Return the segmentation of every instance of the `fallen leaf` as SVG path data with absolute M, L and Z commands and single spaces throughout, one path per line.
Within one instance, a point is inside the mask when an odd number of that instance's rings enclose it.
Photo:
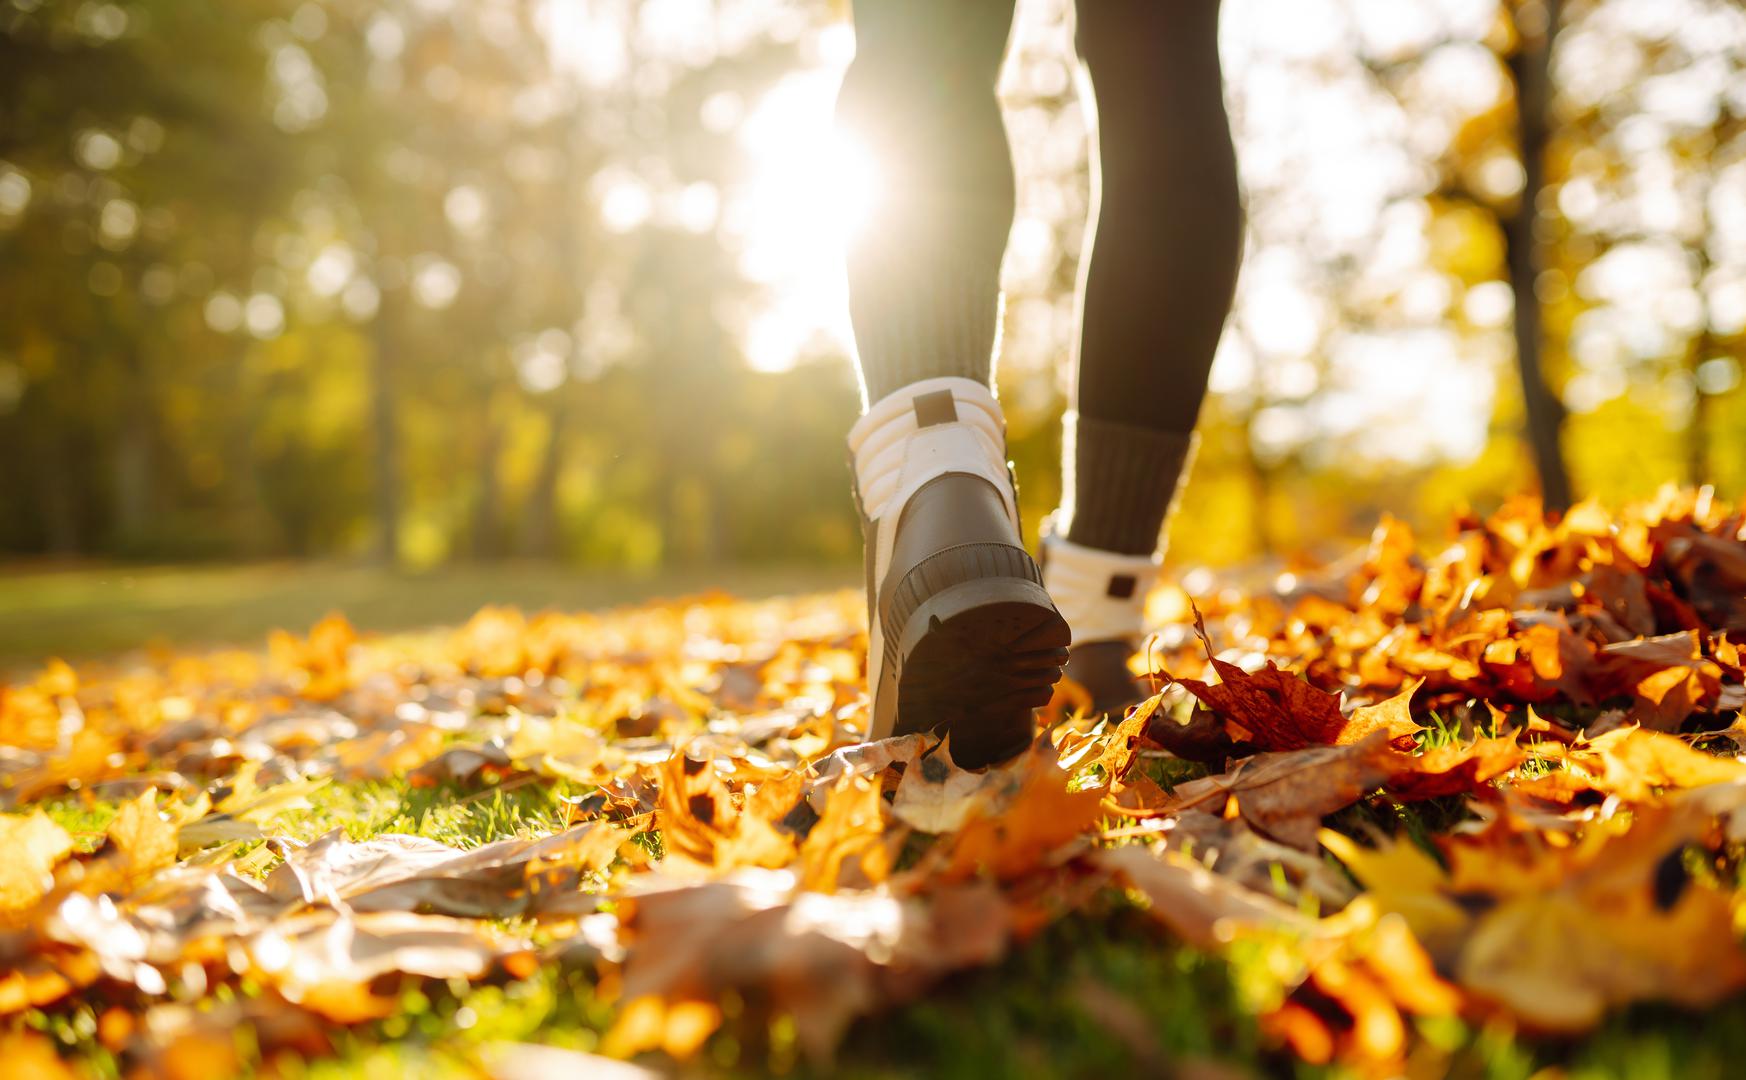
M 1169 802 L 1147 813 L 1166 816 L 1197 808 L 1217 815 L 1234 811 L 1260 833 L 1302 850 L 1313 850 L 1322 817 L 1351 804 L 1379 787 L 1394 774 L 1399 756 L 1388 747 L 1386 732 L 1376 730 L 1359 743 L 1262 754 L 1242 760 L 1226 773 L 1178 785 Z
M 887 840 L 883 818 L 882 785 L 863 776 L 843 775 L 828 794 L 825 808 L 801 845 L 802 887 L 813 891 L 834 892 L 842 885 L 864 889 L 882 882 L 890 875 L 894 857 Z
M 1059 767 L 1055 749 L 1042 736 L 1005 773 L 1019 779 L 1019 789 L 997 807 L 984 803 L 950 839 L 940 879 L 946 882 L 960 881 L 974 874 L 987 873 L 998 879 L 1012 878 L 1044 865 L 1062 847 L 1079 840 L 1098 817 L 1106 788 L 1097 787 L 1069 790 L 1070 775 Z
M 983 771 L 969 771 L 959 768 L 951 758 L 949 740 L 908 764 L 895 790 L 891 811 L 902 823 L 926 833 L 939 834 L 956 832 L 992 799 L 999 797 L 998 793 L 1012 791 L 1016 771 L 1029 757 Z
M 1609 732 L 1572 749 L 1570 763 L 1593 777 L 1595 787 L 1631 802 L 1647 802 L 1658 788 L 1691 788 L 1713 783 L 1733 782 L 1746 778 L 1746 763 L 1696 750 L 1682 740 L 1660 732 L 1626 728 Z
M 77 1074 L 63 1063 L 54 1045 L 48 1038 L 29 1031 L 0 1033 L 0 1059 L 6 1062 L 6 1074 L 16 1080 L 76 1080 Z
M 1223 717 L 1232 740 L 1249 742 L 1265 750 L 1283 751 L 1333 743 L 1347 723 L 1339 708 L 1339 697 L 1316 688 L 1298 676 L 1277 667 L 1269 660 L 1259 672 L 1250 673 L 1215 656 L 1201 615 L 1196 611 L 1196 629 L 1212 668 L 1221 678 L 1216 684 L 1166 675 L 1168 679 L 1185 687 L 1209 709 Z
M 1645 1000 L 1669 1000 L 1692 1006 L 1710 1004 L 1746 985 L 1746 956 L 1733 932 L 1732 901 L 1709 885 L 1683 879 L 1670 896 L 1657 871 L 1700 835 L 1719 807 L 1696 798 L 1645 809 L 1623 826 L 1594 827 L 1576 846 L 1551 847 L 1533 840 L 1527 847 L 1500 830 L 1443 841 L 1450 870 L 1397 841 L 1369 854 L 1341 835 L 1325 831 L 1321 840 L 1354 870 L 1380 908 L 1398 912 L 1467 991 L 1487 997 L 1537 1029 L 1574 1032 L 1594 1025 L 1611 1006 Z M 1734 791 L 1734 804 L 1746 803 L 1746 784 Z
M 1515 736 L 1482 737 L 1465 745 L 1444 746 L 1429 750 L 1419 756 L 1396 759 L 1394 769 L 1385 786 L 1395 797 L 1405 802 L 1474 792 L 1485 784 L 1512 771 L 1528 757 Z
M 496 1043 L 482 1048 L 486 1076 L 491 1080 L 574 1080 L 581 1076 L 594 1080 L 660 1080 L 666 1073 L 599 1055 L 553 1046 L 528 1043 Z
M 1187 854 L 1215 872 L 1255 892 L 1291 903 L 1304 896 L 1313 897 L 1322 910 L 1337 910 L 1345 906 L 1356 894 L 1349 880 L 1322 857 L 1271 840 L 1255 831 L 1241 817 L 1229 819 L 1198 810 L 1187 810 L 1176 817 L 1160 838 L 1167 849 Z
M 1151 915 L 1185 941 L 1200 948 L 1218 948 L 1230 943 L 1240 931 L 1274 927 L 1307 929 L 1307 922 L 1295 909 L 1239 885 L 1178 852 L 1150 850 L 1136 845 L 1100 850 L 1093 858 L 1097 865 L 1118 876 L 1147 898 Z
M 0 849 L 7 851 L 7 857 L 0 861 L 0 926 L 19 913 L 29 911 L 53 886 L 53 869 L 74 848 L 71 836 L 39 810 L 27 815 L 0 815 Z
M 1421 727 L 1412 717 L 1411 700 L 1424 683 L 1424 678 L 1413 679 L 1399 694 L 1377 704 L 1357 707 L 1337 735 L 1334 742 L 1343 745 L 1360 742 L 1373 731 L 1380 730 L 1387 732 L 1387 743 L 1400 751 L 1413 751 Z

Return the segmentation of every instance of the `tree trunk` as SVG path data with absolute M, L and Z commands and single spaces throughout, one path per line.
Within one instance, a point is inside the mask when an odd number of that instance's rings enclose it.
M 257 402 L 259 395 L 252 392 L 245 378 L 245 351 L 239 348 L 227 368 L 225 387 L 232 406 L 227 413 L 228 429 L 225 442 L 230 459 L 231 493 L 235 510 L 242 522 L 239 540 L 248 554 L 256 556 L 283 551 L 286 539 L 263 491 L 260 465 L 255 452 L 254 432 L 258 421 Z
M 1710 463 L 1714 405 L 1712 395 L 1705 393 L 1698 378 L 1699 371 L 1705 362 L 1717 353 L 1717 343 L 1713 328 L 1713 314 L 1705 286 L 1714 267 L 1709 245 L 1714 234 L 1714 224 L 1710 208 L 1716 182 L 1714 170 L 1700 190 L 1700 215 L 1701 229 L 1695 247 L 1697 293 L 1701 299 L 1701 325 L 1696 337 L 1690 344 L 1688 368 L 1692 383 L 1693 400 L 1686 441 L 1688 483 L 1696 489 L 1711 481 Z M 1730 110 L 1723 108 L 1712 126 L 1711 136 L 1716 146 L 1723 146 L 1729 135 Z
M 500 427 L 487 404 L 484 422 L 484 436 L 478 469 L 478 490 L 472 523 L 471 552 L 473 558 L 482 560 L 496 557 L 500 552 L 497 540 L 500 535 L 498 465 L 501 437 Z
M 1526 410 L 1528 434 L 1540 480 L 1542 496 L 1548 509 L 1561 510 L 1568 507 L 1573 496 L 1560 440 L 1565 411 L 1560 400 L 1547 386 L 1542 365 L 1543 337 L 1541 311 L 1535 288 L 1538 270 L 1534 232 L 1538 202 L 1545 183 L 1544 160 L 1548 135 L 1551 88 L 1550 61 L 1560 18 L 1560 0 L 1526 0 L 1515 8 L 1519 43 L 1508 63 L 1516 86 L 1519 142 L 1524 181 L 1517 210 L 1504 221 L 1509 279 L 1515 302 L 1514 329 L 1519 373 Z
M 1706 322 L 1691 346 L 1689 360 L 1693 397 L 1691 414 L 1689 418 L 1686 444 L 1687 458 L 1687 481 L 1693 487 L 1700 487 L 1710 481 L 1711 428 L 1713 424 L 1711 394 L 1706 394 L 1697 378 L 1698 370 L 1706 360 L 1715 354 L 1715 340 L 1707 322 L 1708 314 L 1706 309 Z
M 74 490 L 76 479 L 69 465 L 68 440 L 61 432 L 59 418 L 51 418 L 49 425 L 31 424 L 28 429 L 34 433 L 35 463 L 30 471 L 41 508 L 45 549 L 52 555 L 73 555 L 83 552 L 83 537 Z M 21 415 L 28 420 L 29 414 L 27 410 Z
M 113 534 L 125 547 L 137 544 L 147 529 L 154 505 L 153 488 L 155 473 L 153 435 L 148 403 L 141 386 L 136 385 L 134 400 L 127 406 L 118 426 L 113 463 Z
M 375 514 L 377 519 L 376 560 L 383 565 L 392 566 L 398 562 L 401 499 L 395 377 L 398 303 L 395 289 L 384 289 L 374 326 L 372 421 L 374 441 Z
M 104 336 L 122 373 L 124 399 L 114 423 L 111 465 L 111 490 L 109 532 L 110 542 L 131 549 L 141 541 L 157 504 L 155 496 L 156 466 L 153 393 L 139 345 L 131 331 L 112 312 L 103 321 Z
M 558 553 L 558 537 L 557 488 L 562 466 L 566 430 L 566 409 L 563 398 L 567 387 L 561 387 L 551 393 L 552 403 L 549 412 L 549 434 L 541 464 L 528 497 L 522 547 L 523 554 L 537 558 L 554 559 Z
M 1272 530 L 1271 513 L 1276 487 L 1273 468 L 1256 464 L 1252 470 L 1251 479 L 1254 512 L 1252 541 L 1256 548 L 1256 557 L 1265 559 L 1277 553 L 1278 544 Z

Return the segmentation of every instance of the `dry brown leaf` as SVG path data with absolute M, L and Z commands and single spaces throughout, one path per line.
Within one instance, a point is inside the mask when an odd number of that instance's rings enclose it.
M 307 845 L 292 848 L 265 881 L 267 893 L 281 901 L 342 906 L 344 899 L 376 887 L 411 878 L 455 858 L 459 850 L 421 837 L 384 833 L 361 842 L 350 842 L 338 827 Z
M 274 664 L 294 677 L 300 696 L 313 701 L 325 701 L 335 699 L 351 687 L 350 653 L 358 640 L 356 632 L 342 614 L 332 613 L 317 623 L 303 640 L 283 631 L 275 631 L 269 642 L 270 653 Z
M 1630 717 L 1651 730 L 1674 731 L 1694 712 L 1707 710 L 1720 696 L 1722 669 L 1703 655 L 1701 634 L 1694 630 L 1681 633 L 1609 643 L 1600 650 L 1601 659 L 1607 663 L 1607 686 L 1637 698 Z
M 1138 707 L 1151 710 L 1143 736 L 1144 741 L 1181 759 L 1212 764 L 1221 764 L 1232 757 L 1253 752 L 1253 746 L 1246 743 L 1239 744 L 1231 738 L 1224 722 L 1208 709 L 1198 707 L 1191 710 L 1185 720 L 1179 722 L 1161 707 L 1162 695 L 1157 695 Z
M 175 862 L 178 852 L 177 828 L 157 811 L 155 790 L 147 790 L 134 800 L 124 803 L 108 827 L 103 845 L 88 859 L 63 863 L 57 878 L 57 886 L 89 893 L 118 892 Z
M 822 813 L 824 795 L 839 777 L 846 775 L 870 776 L 882 773 L 893 765 L 909 765 L 937 741 L 931 734 L 913 733 L 879 741 L 853 744 L 835 751 L 811 765 L 812 782 L 808 785 L 809 799 L 817 798 L 815 809 Z
M 676 753 L 659 768 L 661 780 L 658 799 L 659 825 L 669 860 L 675 858 L 722 871 L 744 866 L 781 867 L 793 862 L 798 849 L 791 834 L 776 827 L 776 816 L 744 812 L 734 793 L 709 761 L 695 759 L 683 753 Z M 795 800 L 799 797 L 800 785 L 797 777 L 791 789 Z
M 1746 763 L 1696 750 L 1682 740 L 1660 732 L 1627 728 L 1608 732 L 1573 748 L 1568 761 L 1592 777 L 1596 788 L 1631 802 L 1647 802 L 1659 788 L 1692 788 L 1714 783 L 1732 782 L 1746 778 Z
M 1092 858 L 1097 865 L 1123 879 L 1147 898 L 1151 914 L 1186 942 L 1208 950 L 1225 946 L 1244 930 L 1281 927 L 1304 929 L 1308 923 L 1295 909 L 1211 871 L 1193 859 L 1180 853 L 1131 845 L 1097 851 Z
M 1077 775 L 1095 769 L 1094 777 L 1110 783 L 1118 782 L 1128 775 L 1142 740 L 1152 721 L 1154 712 L 1160 707 L 1163 695 L 1156 696 L 1130 709 L 1120 720 L 1112 723 L 1107 718 L 1095 725 L 1090 732 L 1082 734 L 1063 728 L 1062 740 L 1058 744 L 1061 766 Z
M 787 1015 L 808 1058 L 826 1063 L 847 1023 L 933 988 L 946 973 L 996 962 L 1010 945 L 1121 882 L 1150 897 L 1154 914 L 1206 948 L 1252 931 L 1282 1004 L 1262 1024 L 1298 1054 L 1376 1076 L 1437 1070 L 1412 1017 L 1488 1011 L 1559 1030 L 1595 1024 L 1608 1008 L 1649 997 L 1705 1004 L 1741 985 L 1727 896 L 1684 875 L 1693 852 L 1746 841 L 1746 766 L 1634 725 L 1670 727 L 1746 705 L 1740 649 L 1724 632 L 1746 614 L 1741 512 L 1711 497 L 1672 493 L 1621 515 L 1584 503 L 1554 522 L 1521 500 L 1486 518 L 1463 516 L 1450 543 L 1424 554 L 1404 524 L 1386 520 L 1357 559 L 1300 579 L 1287 598 L 1226 588 L 1207 598 L 1198 647 L 1184 625 L 1155 639 L 1166 666 L 1190 678 L 1118 719 L 1068 718 L 1015 763 L 971 775 L 929 734 L 847 747 L 865 724 L 863 602 L 851 593 L 750 604 L 715 595 L 602 615 L 485 611 L 456 633 L 364 641 L 339 617 L 273 641 L 272 655 L 155 653 L 129 670 L 57 664 L 0 692 L 0 805 L 73 788 L 124 805 L 100 851 L 83 857 L 46 817 L 0 818 L 18 858 L 1 874 L 0 1013 L 58 1005 L 83 989 L 103 1003 L 96 1036 L 133 1068 L 215 1076 L 263 1066 L 236 1057 L 230 1027 L 248 1025 L 259 1043 L 322 1057 L 331 1025 L 390 1016 L 401 980 L 530 977 L 540 957 L 490 927 L 503 915 L 545 919 L 559 962 L 590 965 L 621 1006 L 609 1048 L 692 1056 L 716 1030 Z M 561 806 L 579 827 L 502 840 L 466 852 L 413 837 L 329 835 L 302 847 L 273 834 L 326 778 L 408 776 L 416 783 L 573 782 L 591 790 Z M 1369 888 L 1357 897 L 1311 842 L 1324 815 L 1379 791 L 1394 801 L 1473 794 L 1473 816 L 1436 839 L 1447 865 L 1408 845 L 1339 849 Z M 1417 753 L 1414 702 L 1472 733 L 1488 708 L 1518 732 Z M 246 977 L 274 992 L 235 1008 L 163 1003 L 194 970 L 231 992 Z M 1135 761 L 1141 744 L 1219 764 L 1223 774 L 1164 787 Z M 1529 754 L 1553 772 L 1490 790 Z M 1135 1024 L 1103 1009 L 1117 1036 L 1150 1055 Z M 666 859 L 626 838 L 658 829 Z M 1746 747 L 1733 728 L 1697 745 Z M 1336 689 L 1372 703 L 1341 715 Z M 1185 593 L 1153 612 L 1192 610 Z M 1338 914 L 1313 920 L 1290 904 Z
M 1222 681 L 1215 684 L 1165 675 L 1186 688 L 1207 707 L 1225 719 L 1230 738 L 1268 750 L 1281 751 L 1334 743 L 1347 721 L 1340 711 L 1338 696 L 1319 690 L 1297 675 L 1281 669 L 1268 660 L 1259 672 L 1250 673 L 1215 656 L 1202 617 L 1196 612 L 1196 627 L 1210 664 Z
M 426 724 L 409 724 L 394 728 L 370 732 L 340 744 L 334 749 L 338 772 L 344 777 L 353 780 L 385 780 L 405 775 L 428 762 L 442 749 L 446 736 L 440 728 Z
M 1354 802 L 1379 787 L 1394 774 L 1399 756 L 1387 746 L 1387 732 L 1375 731 L 1359 743 L 1256 755 L 1240 762 L 1227 773 L 1177 785 L 1170 801 L 1148 813 L 1167 816 L 1195 808 L 1217 814 L 1238 814 L 1260 833 L 1306 851 L 1313 850 L 1321 818 Z
M 892 807 L 893 815 L 903 823 L 924 833 L 939 834 L 956 832 L 977 813 L 994 801 L 1010 796 L 1018 785 L 1017 772 L 1029 758 L 1024 758 L 980 772 L 961 770 L 951 758 L 949 740 L 909 763 L 896 787 Z
M 408 911 L 489 919 L 571 913 L 579 909 L 592 910 L 594 899 L 579 894 L 585 875 L 609 864 L 627 835 L 612 826 L 598 822 L 533 840 L 510 839 L 455 854 L 449 859 L 414 870 L 408 876 L 348 892 L 346 904 L 356 911 Z
M 1320 856 L 1270 840 L 1254 831 L 1241 817 L 1230 819 L 1197 810 L 1187 810 L 1176 817 L 1161 835 L 1165 847 L 1192 857 L 1220 875 L 1258 893 L 1291 902 L 1302 896 L 1311 896 L 1322 910 L 1337 910 L 1345 906 L 1357 892 L 1347 878 Z
M 52 1004 L 89 985 L 101 975 L 98 959 L 87 951 L 58 948 L 40 948 L 35 952 L 11 962 L 8 969 L 0 970 L 0 1016 L 7 1016 L 30 1008 Z
M 1004 953 L 1008 939 L 1004 898 L 991 886 L 976 884 L 938 889 L 926 898 L 899 899 L 882 890 L 823 894 L 801 891 L 791 873 L 747 869 L 718 880 L 692 885 L 653 881 L 620 902 L 624 1011 L 615 1025 L 611 1052 L 628 1053 L 666 1043 L 672 1007 L 685 1002 L 713 1002 L 723 990 L 734 989 L 793 1019 L 801 1046 L 811 1057 L 826 1061 L 848 1022 L 875 1007 L 919 994 L 949 972 L 992 962 Z
M 575 895 L 585 874 L 608 864 L 627 835 L 605 823 L 576 827 L 535 840 L 510 839 L 465 851 L 418 837 L 383 834 L 362 842 L 351 842 L 337 829 L 303 847 L 294 848 L 265 881 L 266 894 L 284 903 L 323 904 L 356 911 L 409 911 L 481 918 L 550 914 L 592 904 Z
M 1485 914 L 1473 928 L 1455 975 L 1464 986 L 1499 1003 L 1536 1028 L 1574 1033 L 1598 1024 L 1609 1006 L 1644 1000 L 1667 1000 L 1696 1007 L 1710 1005 L 1746 985 L 1746 960 L 1735 943 L 1731 905 L 1726 897 L 1704 886 L 1693 886 L 1667 911 L 1642 902 L 1596 912 L 1588 898 L 1557 893 L 1510 898 Z
M 527 948 L 524 944 L 503 938 L 474 921 L 402 912 L 378 912 L 349 915 L 323 910 L 284 918 L 243 943 L 251 970 L 292 1001 L 343 1024 L 380 1016 L 393 1005 L 370 994 L 367 984 L 380 975 L 397 972 L 439 980 L 481 978 L 504 954 Z
M 1720 891 L 1664 870 L 1722 809 L 1715 800 L 1688 799 L 1642 810 L 1628 822 L 1595 824 L 1576 846 L 1551 846 L 1496 828 L 1476 836 L 1449 838 L 1442 845 L 1451 865 L 1448 871 L 1407 843 L 1389 841 L 1369 852 L 1338 833 L 1324 832 L 1321 841 L 1350 867 L 1379 907 L 1404 915 L 1418 937 L 1467 990 L 1487 998 L 1536 1028 L 1574 1032 L 1594 1025 L 1609 1007 L 1639 1000 L 1669 1000 L 1691 1005 L 1708 1005 L 1746 985 L 1746 956 L 1733 932 L 1732 901 Z M 1746 804 L 1746 785 L 1731 787 L 1732 805 Z

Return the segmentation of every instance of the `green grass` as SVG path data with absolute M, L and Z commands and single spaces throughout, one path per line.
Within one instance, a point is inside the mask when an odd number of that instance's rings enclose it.
M 584 789 L 563 783 L 494 787 L 466 791 L 447 785 L 414 789 L 402 780 L 326 787 L 312 796 L 313 808 L 288 819 L 284 833 L 305 842 L 339 827 L 344 829 L 349 839 L 360 840 L 383 833 L 416 835 L 464 849 L 514 837 L 546 835 L 562 828 L 566 812 L 560 800 Z
M 557 565 L 520 563 L 454 566 L 421 573 L 403 573 L 356 565 L 284 562 L 235 565 L 79 566 L 56 569 L 37 566 L 0 567 L 0 673 L 28 668 L 50 657 L 89 659 L 154 643 L 182 646 L 259 643 L 271 628 L 304 629 L 325 614 L 338 609 L 362 629 L 380 631 L 410 630 L 461 622 L 484 604 L 514 604 L 527 610 L 600 608 L 721 588 L 747 598 L 854 585 L 853 567 L 701 567 L 648 573 L 571 570 Z
M 1255 1024 L 1265 958 L 1238 949 L 1221 959 L 1175 942 L 1125 895 L 1114 890 L 1048 928 L 991 968 L 953 976 L 918 999 L 853 1024 L 834 1061 L 810 1061 L 801 1053 L 792 1023 L 736 998 L 721 1003 L 730 1019 L 683 1071 L 685 1075 L 901 1077 L 1193 1075 L 1197 1065 L 1218 1064 L 1231 1076 L 1340 1077 L 1342 1071 L 1303 1065 L 1264 1044 Z M 419 578 L 332 567 L 282 567 L 70 571 L 0 578 L 0 658 L 24 640 L 73 642 L 42 651 L 74 654 L 139 637 L 138 620 L 193 641 L 242 636 L 276 625 L 307 623 L 330 606 L 344 606 L 364 627 L 388 630 L 456 620 L 486 601 L 576 607 L 691 589 L 683 577 L 608 582 L 534 568 L 462 569 Z M 477 985 L 399 979 L 377 989 L 399 995 L 401 1009 L 388 1019 L 330 1032 L 331 1052 L 309 1061 L 283 1056 L 262 1062 L 246 1024 L 235 1035 L 251 1073 L 310 1078 L 479 1075 L 479 1057 L 494 1043 L 527 1041 L 592 1052 L 614 1018 L 590 971 L 548 965 L 528 979 Z M 1506 1028 L 1446 1019 L 1421 1025 L 1430 1075 L 1496 1080 L 1527 1080 L 1550 1068 L 1569 1080 L 1716 1080 L 1737 1075 L 1746 1056 L 1746 998 L 1701 1013 L 1653 1005 L 1624 1010 L 1582 1040 L 1536 1037 Z M 417 788 L 399 781 L 328 785 L 310 794 L 312 806 L 271 820 L 268 831 L 305 842 L 339 827 L 354 841 L 385 833 L 412 834 L 463 848 L 551 831 L 563 822 L 563 798 L 586 790 L 576 785 L 510 780 L 499 786 Z M 1330 817 L 1328 825 L 1364 838 L 1380 830 L 1423 845 L 1470 812 L 1460 798 L 1401 805 L 1377 796 Z M 128 1066 L 96 1042 L 96 1019 L 108 1001 L 75 999 L 24 1015 L 22 1022 L 49 1035 L 93 1076 L 120 1077 Z M 87 850 L 95 849 L 118 805 L 73 794 L 39 804 Z M 1204 773 L 1204 767 L 1150 759 L 1145 766 L 1154 780 L 1170 787 Z M 796 577 L 765 573 L 732 583 L 743 592 L 797 589 Z M 1456 726 L 1438 719 L 1422 736 L 1426 748 L 1456 741 Z M 277 858 L 263 846 L 241 862 L 252 874 L 269 870 Z M 503 928 L 543 942 L 550 933 L 533 922 L 511 919 Z M 258 986 L 216 986 L 213 1000 L 257 997 Z M 658 851 L 659 833 L 647 833 L 642 842 Z
M 414 787 L 403 779 L 324 786 L 310 795 L 310 808 L 286 812 L 262 824 L 272 833 L 304 844 L 339 827 L 354 842 L 385 833 L 420 836 L 466 850 L 507 838 L 543 836 L 563 828 L 566 810 L 561 800 L 586 790 L 564 782 L 533 784 L 510 783 L 468 790 L 452 786 Z M 81 851 L 95 849 L 119 805 L 71 794 L 33 804 L 73 835 Z
M 1176 943 L 1124 894 L 1111 890 L 1085 910 L 1058 921 L 993 967 L 952 977 L 917 1000 L 857 1022 L 831 1062 L 808 1061 L 798 1047 L 792 1024 L 737 999 L 723 1003 L 730 1020 L 687 1069 L 689 1075 L 907 1077 L 1171 1075 L 1197 1064 L 1222 1064 L 1232 1076 L 1339 1077 L 1342 1072 L 1299 1064 L 1263 1044 L 1252 1017 L 1259 1005 L 1261 955 L 1217 958 Z M 527 980 L 468 986 L 400 980 L 401 1011 L 385 1020 L 331 1032 L 332 1052 L 319 1060 L 259 1060 L 246 1029 L 236 1036 L 251 1067 L 289 1077 L 470 1076 L 490 1043 L 527 1041 L 592 1052 L 614 1017 L 588 972 L 549 965 Z M 1746 999 L 1703 1012 L 1647 1005 L 1622 1012 L 1585 1040 L 1531 1038 L 1511 1030 L 1446 1020 L 1420 1027 L 1437 1054 L 1434 1073 L 1478 1080 L 1527 1080 L 1546 1067 L 1562 1068 L 1569 1080 L 1723 1080 L 1746 1058 Z M 273 830 L 305 841 L 339 826 L 356 839 L 387 832 L 410 833 L 464 848 L 552 829 L 563 813 L 559 800 L 582 789 L 541 784 L 479 788 L 412 788 L 403 781 L 334 785 L 313 793 L 313 808 L 278 818 Z M 24 1023 L 51 1036 L 95 1076 L 120 1076 L 123 1064 L 95 1041 L 95 1006 L 78 1000 L 27 1014 Z M 47 813 L 91 846 L 115 811 L 114 805 L 70 796 L 41 804 Z M 1376 805 L 1349 813 L 1392 831 L 1418 832 L 1418 815 L 1449 813 L 1448 807 Z M 514 920 L 507 929 L 542 939 L 538 925 Z M 221 999 L 238 993 L 219 986 Z
M 107 827 L 119 809 L 119 804 L 78 795 L 66 795 L 33 803 L 25 810 L 39 809 L 69 833 L 73 838 L 76 851 L 87 853 L 95 850 L 102 842 Z
M 995 967 L 953 978 L 925 998 L 855 1027 L 840 1053 L 841 1075 L 866 1077 L 912 1075 L 971 1078 L 987 1076 L 1101 1076 L 1155 1073 L 1164 1063 L 1196 1059 L 1265 1066 L 1282 1064 L 1263 1052 L 1230 964 L 1176 944 L 1121 894 L 1111 892 L 1090 911 L 1059 921 Z

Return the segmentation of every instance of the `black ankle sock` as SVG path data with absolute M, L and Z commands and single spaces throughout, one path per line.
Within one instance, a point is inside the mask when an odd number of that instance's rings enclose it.
M 1195 439 L 1193 432 L 1155 430 L 1081 415 L 1071 422 L 1063 458 L 1070 458 L 1070 471 L 1065 479 L 1072 493 L 1073 508 L 1065 539 L 1079 545 L 1122 554 L 1142 555 L 1156 550 L 1162 528 L 1179 483 L 1192 456 Z

